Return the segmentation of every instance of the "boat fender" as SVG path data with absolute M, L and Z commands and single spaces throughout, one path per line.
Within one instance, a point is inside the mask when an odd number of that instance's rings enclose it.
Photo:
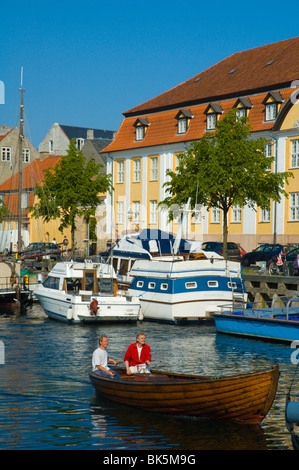
M 68 320 L 72 320 L 73 316 L 73 312 L 72 307 L 69 307 L 68 311 L 67 312 L 67 318 Z
M 90 303 L 89 308 L 91 315 L 96 315 L 98 311 L 98 302 L 94 297 Z
M 144 316 L 141 308 L 139 308 L 138 319 L 138 320 L 142 321 L 144 318 Z
M 289 423 L 297 425 L 299 425 L 299 403 L 297 402 L 290 402 L 287 404 L 286 413 L 286 419 Z

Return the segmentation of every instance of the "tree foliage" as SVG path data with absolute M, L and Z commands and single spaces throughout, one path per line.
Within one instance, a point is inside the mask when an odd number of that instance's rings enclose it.
M 0 200 L 0 222 L 1 224 L 3 220 L 9 216 L 12 216 L 11 212 L 8 210 L 3 200 Z
M 226 258 L 228 226 L 227 217 L 229 209 L 233 206 L 238 205 L 242 207 L 246 205 L 253 208 L 258 206 L 264 209 L 269 209 L 271 200 L 279 202 L 283 194 L 287 196 L 284 186 L 293 173 L 287 172 L 280 173 L 271 171 L 274 157 L 266 157 L 265 152 L 266 140 L 261 138 L 254 140 L 251 136 L 251 128 L 247 117 L 238 118 L 235 110 L 231 110 L 218 122 L 214 133 L 206 133 L 200 141 L 193 142 L 185 153 L 180 155 L 179 164 L 175 172 L 168 170 L 167 174 L 170 180 L 164 184 L 169 195 L 161 203 L 169 207 L 174 204 L 183 205 L 191 196 L 191 207 L 194 207 L 196 202 L 208 208 L 219 208 L 223 214 L 223 234 L 224 254 Z
M 48 222 L 52 219 L 60 218 L 60 224 L 59 229 L 62 233 L 66 227 L 71 227 L 72 241 L 72 248 L 74 245 L 74 240 L 76 228 L 76 217 L 84 217 L 88 219 L 95 214 L 97 206 L 101 203 L 100 194 L 112 190 L 111 179 L 111 175 L 107 175 L 100 172 L 102 165 L 96 164 L 92 158 L 87 163 L 83 153 L 76 148 L 75 141 L 72 139 L 66 156 L 62 156 L 59 162 L 53 167 L 44 171 L 45 175 L 41 184 L 37 184 L 35 191 L 38 201 L 32 206 L 29 209 L 33 217 L 37 218 L 41 217 L 44 222 Z

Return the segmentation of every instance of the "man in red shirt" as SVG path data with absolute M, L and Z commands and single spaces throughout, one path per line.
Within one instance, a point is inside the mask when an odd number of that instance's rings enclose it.
M 124 360 L 126 367 L 127 374 L 130 375 L 134 373 L 150 373 L 149 367 L 151 363 L 151 350 L 149 346 L 145 342 L 146 337 L 144 333 L 139 333 L 136 338 L 136 342 L 131 344 L 128 348 L 126 353 L 124 357 Z

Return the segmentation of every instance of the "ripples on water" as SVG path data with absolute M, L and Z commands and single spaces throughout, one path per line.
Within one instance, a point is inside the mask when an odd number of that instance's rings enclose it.
M 65 325 L 48 319 L 39 304 L 35 304 L 25 315 L 0 315 L 0 339 L 5 344 L 5 363 L 0 365 L 0 449 L 101 449 L 105 450 L 160 449 L 175 450 L 250 449 L 292 449 L 291 440 L 285 427 L 284 416 L 285 395 L 289 388 L 295 367 L 290 361 L 291 349 L 287 346 L 237 338 L 216 334 L 214 325 L 179 326 L 145 322 L 132 325 Z M 157 369 L 213 375 L 226 375 L 261 369 L 275 363 L 279 364 L 281 372 L 278 391 L 274 404 L 261 426 L 250 426 L 231 423 L 158 415 L 114 404 L 97 397 L 89 381 L 88 372 L 90 368 L 92 351 L 97 347 L 98 337 L 103 333 L 109 336 L 109 354 L 117 360 L 122 360 L 128 344 L 134 341 L 137 331 L 145 331 L 153 354 L 152 366 Z

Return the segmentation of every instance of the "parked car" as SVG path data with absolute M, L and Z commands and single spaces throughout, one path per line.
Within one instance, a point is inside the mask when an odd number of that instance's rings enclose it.
M 248 266 L 252 264 L 256 264 L 256 262 L 261 261 L 266 261 L 267 267 L 271 261 L 277 259 L 280 253 L 285 253 L 283 245 L 279 244 L 260 244 L 257 248 L 250 252 L 245 253 L 242 258 L 242 262 L 244 266 Z
M 241 257 L 246 253 L 246 252 L 242 246 L 238 243 L 239 244 L 237 244 L 240 251 Z
M 53 244 L 55 243 L 39 242 L 33 242 L 28 245 L 28 246 L 22 254 L 22 258 L 23 260 L 28 259 L 36 260 L 37 261 L 41 261 L 44 256 L 49 256 L 50 258 L 57 259 L 60 255 L 61 251 L 58 245 Z
M 239 248 L 237 244 L 233 242 L 228 242 L 227 245 L 227 258 L 231 260 L 235 260 L 239 261 L 241 260 L 241 256 Z M 205 251 L 210 251 L 215 252 L 223 256 L 223 243 L 217 242 L 204 242 L 202 245 L 202 249 Z

